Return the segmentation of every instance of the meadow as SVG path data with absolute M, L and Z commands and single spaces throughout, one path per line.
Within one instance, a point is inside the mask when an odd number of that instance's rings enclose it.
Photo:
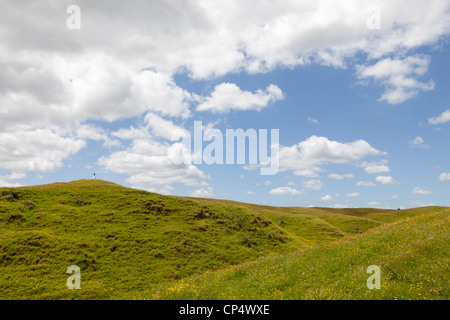
M 102 180 L 81 180 L 72 182 L 20 188 L 0 188 L 0 299 L 258 299 L 408 299 L 413 298 L 448 299 L 449 219 L 447 207 L 428 207 L 405 210 L 310 208 L 262 206 L 223 200 L 173 197 L 127 188 Z M 365 285 L 368 275 L 364 270 L 372 263 L 382 268 L 382 290 L 369 291 Z M 81 290 L 68 290 L 66 268 L 75 264 L 81 268 Z

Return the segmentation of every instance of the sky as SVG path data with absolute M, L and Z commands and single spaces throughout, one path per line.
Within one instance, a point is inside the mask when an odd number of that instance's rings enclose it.
M 218 198 L 268 205 L 293 206 L 406 208 L 429 205 L 449 205 L 450 193 L 450 0 L 414 0 L 224 1 L 80 1 L 70 0 L 22 1 L 2 0 L 0 22 L 0 186 L 13 187 L 88 179 L 93 176 L 129 187 L 171 195 Z M 175 163 L 170 156 L 186 147 L 172 137 L 175 132 L 194 138 L 194 121 L 201 121 L 204 132 L 214 130 L 224 136 L 227 129 L 279 130 L 279 140 L 267 143 L 278 150 L 279 168 L 274 175 L 261 175 L 261 161 L 251 165 L 248 153 L 244 164 L 196 163 L 196 154 L 187 153 L 184 163 Z M 204 140 L 203 148 L 212 142 Z

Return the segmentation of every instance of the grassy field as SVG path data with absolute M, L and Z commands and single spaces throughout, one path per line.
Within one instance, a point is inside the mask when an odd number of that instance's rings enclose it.
M 296 299 L 305 298 L 371 298 L 449 297 L 444 284 L 448 277 L 448 215 L 445 208 L 434 207 L 404 210 L 302 208 L 261 206 L 222 200 L 171 197 L 127 188 L 105 181 L 80 180 L 72 182 L 20 188 L 0 188 L 0 299 L 81 299 L 242 298 Z M 363 287 L 352 286 L 368 277 L 364 269 L 368 263 L 380 265 L 393 282 L 413 286 L 409 295 L 403 292 L 403 285 L 397 290 L 370 292 Z M 66 268 L 71 265 L 78 265 L 81 269 L 82 290 L 68 290 Z M 417 270 L 426 276 L 408 274 Z
M 303 250 L 292 254 L 270 257 L 198 276 L 192 277 L 166 285 L 162 285 L 156 293 L 149 292 L 136 296 L 154 299 L 337 299 L 450 299 L 449 283 L 450 241 L 450 216 L 448 210 L 436 213 L 427 213 L 373 229 L 362 235 L 352 236 L 331 244 Z M 370 265 L 380 266 L 381 272 L 381 289 L 369 290 L 366 285 L 367 278 L 371 275 L 365 272 Z

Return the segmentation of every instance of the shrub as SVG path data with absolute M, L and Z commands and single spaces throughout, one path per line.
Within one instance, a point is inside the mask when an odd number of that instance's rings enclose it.
M 77 206 L 80 206 L 89 205 L 92 203 L 89 201 L 85 201 L 80 198 L 77 198 L 76 202 Z
M 19 196 L 17 192 L 12 190 L 6 190 L 2 191 L 2 196 L 3 196 L 5 200 L 13 202 L 12 201 L 19 199 Z
M 15 213 L 8 216 L 7 220 L 8 223 L 17 222 L 15 221 L 20 222 L 25 221 L 26 219 L 24 215 L 20 213 Z
M 36 206 L 36 204 L 32 201 L 28 200 L 24 200 L 23 202 L 22 200 L 22 204 L 30 210 L 34 209 Z

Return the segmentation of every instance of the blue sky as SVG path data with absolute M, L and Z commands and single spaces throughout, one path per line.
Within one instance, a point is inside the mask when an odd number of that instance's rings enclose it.
M 268 205 L 403 208 L 427 205 L 449 205 L 450 187 L 450 110 L 448 85 L 450 81 L 450 1 L 442 1 L 326 1 L 314 4 L 300 1 L 278 3 L 249 1 L 233 7 L 219 1 L 212 4 L 203 1 L 185 3 L 132 1 L 127 7 L 118 8 L 101 1 L 95 6 L 86 1 L 78 1 L 80 29 L 66 27 L 66 19 L 74 17 L 65 10 L 71 3 L 48 1 L 37 9 L 30 1 L 20 8 L 11 0 L 1 14 L 2 74 L 0 78 L 0 185 L 9 186 L 31 185 L 91 178 L 95 171 L 98 178 L 131 187 L 167 194 L 221 198 Z M 227 129 L 279 129 L 280 169 L 276 175 L 264 176 L 245 165 L 173 165 L 167 155 L 175 143 L 168 138 L 175 129 L 193 134 L 194 121 L 201 121 L 205 126 L 223 131 Z

